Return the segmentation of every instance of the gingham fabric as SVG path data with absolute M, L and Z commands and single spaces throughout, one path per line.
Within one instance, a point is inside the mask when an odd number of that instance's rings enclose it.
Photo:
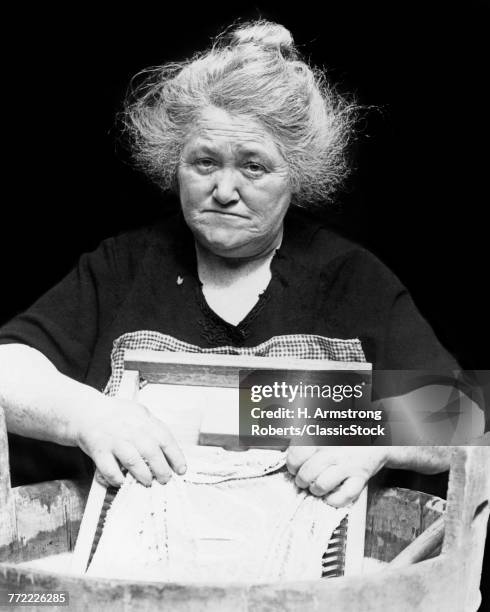
M 124 334 L 114 341 L 111 357 L 112 373 L 105 390 L 106 394 L 113 396 L 117 394 L 124 370 L 124 355 L 126 349 L 140 349 L 161 351 L 256 356 L 273 357 L 285 357 L 352 362 L 367 362 L 359 339 L 339 339 L 307 334 L 298 334 L 275 336 L 264 342 L 254 347 L 244 347 L 224 346 L 208 348 L 204 348 L 178 340 L 172 336 L 153 331 L 144 330 Z

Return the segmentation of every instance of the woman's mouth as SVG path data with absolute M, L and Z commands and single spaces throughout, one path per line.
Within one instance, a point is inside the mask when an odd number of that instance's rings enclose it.
M 216 210 L 205 210 L 204 213 L 209 213 L 222 216 L 225 217 L 232 217 L 245 219 L 248 218 L 243 215 L 226 211 Z

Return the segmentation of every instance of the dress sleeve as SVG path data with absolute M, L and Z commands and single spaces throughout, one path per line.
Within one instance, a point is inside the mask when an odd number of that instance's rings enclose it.
M 376 393 L 381 397 L 402 395 L 416 389 L 431 385 L 442 385 L 457 388 L 480 404 L 480 397 L 471 378 L 463 371 L 457 361 L 441 344 L 432 328 L 420 312 L 406 289 L 400 283 L 400 289 L 395 293 L 387 316 L 385 328 L 380 340 L 379 358 L 377 362 L 374 376 Z
M 362 342 L 367 360 L 373 364 L 373 385 L 378 397 L 402 395 L 422 386 L 433 384 L 454 385 L 455 381 L 462 378 L 460 367 L 456 360 L 443 346 L 430 325 L 420 312 L 407 290 L 395 274 L 370 252 L 363 249 L 358 249 L 348 254 L 344 261 L 343 276 L 349 280 L 342 286 L 343 295 L 341 316 L 355 329 Z M 468 391 L 467 385 L 462 382 L 457 384 Z
M 405 287 L 395 274 L 373 254 L 365 249 L 357 247 L 344 255 L 337 266 L 335 281 L 330 289 L 337 320 L 344 321 L 344 334 L 354 330 L 361 339 L 367 360 L 373 364 L 373 368 L 379 370 L 397 370 L 451 368 L 458 367 L 457 362 L 440 343 L 431 327 L 419 311 Z
M 17 343 L 25 344 L 40 351 L 63 373 L 79 381 L 84 380 L 99 333 L 112 319 L 123 296 L 129 273 L 128 240 L 123 237 L 107 239 L 94 251 L 83 255 L 73 270 L 26 311 L 15 317 L 0 329 L 0 344 Z
M 457 362 L 442 345 L 437 338 L 432 328 L 418 310 L 407 290 L 402 288 L 394 295 L 386 324 L 384 341 L 380 353 L 379 368 L 398 370 L 403 369 L 409 370 L 418 369 L 453 369 L 459 367 Z

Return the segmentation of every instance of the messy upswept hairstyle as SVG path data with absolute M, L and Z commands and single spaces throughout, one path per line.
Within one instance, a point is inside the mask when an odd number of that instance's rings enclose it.
M 323 71 L 309 65 L 297 52 L 290 32 L 281 25 L 262 20 L 241 25 L 219 36 L 209 50 L 180 63 L 170 63 L 143 71 L 134 79 L 124 106 L 123 119 L 133 159 L 137 166 L 165 191 L 177 188 L 177 173 L 181 152 L 187 135 L 199 119 L 202 109 L 215 106 L 230 113 L 244 115 L 258 121 L 272 137 L 288 166 L 294 205 L 304 206 L 328 202 L 347 174 L 346 148 L 352 135 L 356 116 L 356 106 L 340 96 L 328 82 Z

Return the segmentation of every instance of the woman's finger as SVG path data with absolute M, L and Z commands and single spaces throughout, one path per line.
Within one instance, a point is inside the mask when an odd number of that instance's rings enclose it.
M 348 478 L 340 485 L 338 489 L 325 497 L 325 501 L 330 505 L 336 507 L 343 507 L 356 500 L 359 496 L 367 482 L 367 479 L 360 476 L 354 476 Z
M 336 463 L 336 457 L 325 449 L 320 452 L 317 452 L 304 462 L 297 473 L 295 481 L 298 487 L 303 488 L 308 488 L 318 477 L 324 469 Z
M 98 483 L 106 487 L 110 486 L 110 484 L 100 472 L 98 469 L 96 469 L 94 475 L 95 481 L 96 479 Z
M 114 447 L 114 454 L 123 466 L 127 468 L 134 478 L 146 486 L 150 486 L 153 479 L 152 473 L 136 447 L 132 444 L 126 441 L 118 441 Z
M 124 476 L 118 463 L 111 452 L 100 452 L 92 454 L 92 458 L 97 467 L 95 475 L 99 482 L 105 486 L 111 486 L 120 487 L 124 481 Z
M 286 465 L 288 470 L 292 475 L 296 475 L 301 466 L 314 454 L 318 451 L 318 447 L 312 446 L 293 446 L 288 449 L 286 460 Z
M 172 473 L 169 465 L 161 449 L 156 440 L 152 440 L 147 438 L 144 442 L 136 443 L 136 447 L 142 457 L 153 475 L 160 484 L 165 484 L 170 480 Z
M 185 473 L 187 468 L 185 457 L 175 439 L 163 422 L 155 418 L 155 422 L 157 423 L 154 434 L 157 438 L 160 447 L 163 451 L 168 462 L 176 473 L 181 475 Z
M 328 493 L 332 492 L 344 482 L 347 477 L 347 474 L 345 466 L 331 465 L 323 470 L 311 484 L 309 487 L 311 493 L 316 496 L 323 496 Z

